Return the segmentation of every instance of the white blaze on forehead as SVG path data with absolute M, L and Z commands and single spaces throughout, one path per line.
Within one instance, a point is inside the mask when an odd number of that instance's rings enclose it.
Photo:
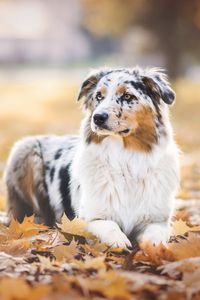
M 120 82 L 120 77 L 122 82 L 123 73 L 121 72 L 114 72 L 108 75 L 103 77 L 100 81 L 98 86 L 100 86 L 105 85 L 107 88 L 107 93 L 106 98 L 110 98 L 115 92 L 117 87 Z
M 105 86 L 107 87 L 106 99 L 111 99 L 116 93 L 117 89 L 119 86 L 124 84 L 127 85 L 128 91 L 134 93 L 135 96 L 137 97 L 141 96 L 140 95 L 139 91 L 132 86 L 131 83 L 125 83 L 126 82 L 137 81 L 138 79 L 133 75 L 135 74 L 129 74 L 122 71 L 116 71 L 104 76 L 99 82 L 97 86 L 97 91 L 100 87 Z

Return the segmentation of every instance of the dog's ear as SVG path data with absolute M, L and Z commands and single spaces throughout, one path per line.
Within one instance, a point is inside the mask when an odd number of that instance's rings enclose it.
M 151 69 L 146 75 L 142 77 L 142 80 L 145 85 L 147 89 L 147 93 L 152 97 L 159 102 L 161 98 L 166 104 L 170 105 L 174 103 L 175 97 L 175 93 L 171 88 L 166 75 L 159 69 Z
M 101 78 L 105 75 L 106 75 L 107 71 L 108 70 L 93 70 L 89 75 L 83 82 L 80 89 L 77 100 L 79 100 L 78 101 L 84 97 L 86 99 L 90 96 L 97 85 L 97 84 Z

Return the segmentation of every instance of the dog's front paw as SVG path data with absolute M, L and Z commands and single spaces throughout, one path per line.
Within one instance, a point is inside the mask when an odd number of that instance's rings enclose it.
M 149 241 L 153 244 L 155 245 L 159 245 L 161 243 L 164 245 L 166 245 L 169 239 L 169 231 L 168 224 L 164 223 L 155 223 L 153 224 L 149 224 L 144 231 L 139 237 L 139 242 L 144 242 Z
M 100 239 L 102 243 L 105 243 L 112 247 L 117 247 L 125 249 L 129 249 L 132 248 L 131 242 L 129 240 L 125 234 L 124 234 L 116 223 L 112 221 L 106 220 L 96 220 L 91 222 L 90 222 L 88 226 L 88 231 L 92 232 L 95 235 Z
M 117 247 L 125 249 L 130 249 L 132 247 L 131 243 L 125 234 L 120 230 L 113 230 L 103 235 L 102 234 L 101 241 L 111 246 L 112 247 Z

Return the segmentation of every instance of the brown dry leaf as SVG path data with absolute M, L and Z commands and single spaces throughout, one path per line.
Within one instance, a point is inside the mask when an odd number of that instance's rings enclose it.
M 169 248 L 172 252 L 176 260 L 179 260 L 191 257 L 196 257 L 200 256 L 200 237 L 199 235 L 195 233 L 189 232 L 187 237 L 182 238 L 180 237 L 177 242 L 174 242 L 169 244 Z
M 29 285 L 25 282 L 25 280 L 18 278 L 19 279 L 7 278 L 3 278 L 0 282 L 0 299 L 3 300 L 11 300 L 15 299 L 16 300 L 27 300 L 29 295 L 30 295 L 30 289 Z
M 76 241 L 72 240 L 72 241 L 68 246 L 62 245 L 60 245 L 54 248 L 53 253 L 57 261 L 61 262 L 65 261 L 68 262 L 72 260 L 78 253 L 77 243 L 78 244 Z
M 134 260 L 139 261 L 149 262 L 152 264 L 158 265 L 158 266 L 163 264 L 166 261 L 173 261 L 174 259 L 174 257 L 172 251 L 168 248 L 166 247 L 162 244 L 156 246 L 154 245 L 150 242 L 144 242 L 140 244 L 141 251 L 139 251 L 135 254 L 134 259 Z
M 12 220 L 9 227 L 10 231 L 16 233 L 18 236 L 18 238 L 27 237 L 31 237 L 31 236 L 39 234 L 39 232 L 50 229 L 46 226 L 46 225 L 34 223 L 34 216 L 29 216 L 31 217 L 25 217 L 22 223 L 20 223 L 13 219 Z
M 106 270 L 105 258 L 106 258 L 105 256 L 101 256 L 94 258 L 87 256 L 84 261 L 78 260 L 74 261 L 74 265 L 80 269 L 84 270 L 85 269 L 93 269 L 99 271 Z
M 72 277 L 70 281 L 70 277 L 63 273 L 61 273 L 53 276 L 52 280 L 52 284 L 51 284 L 53 291 L 49 300 L 81 300 L 88 299 L 88 297 L 84 297 L 89 295 L 81 295 L 80 291 L 81 290 L 76 287 L 74 285 L 72 290 L 71 285 L 71 283 L 74 284 L 76 280 L 77 279 L 72 280 Z M 101 298 L 92 298 L 95 300 L 101 300 Z
M 126 272 L 125 275 L 130 279 L 132 283 L 131 290 L 134 294 L 138 300 L 143 299 L 157 299 L 161 300 L 162 299 L 166 299 L 171 300 L 171 298 L 167 298 L 168 294 L 168 290 L 171 290 L 171 295 L 179 295 L 182 297 L 176 299 L 172 298 L 172 299 L 176 300 L 181 299 L 179 300 L 187 299 L 181 296 L 185 295 L 184 290 L 184 286 L 182 282 L 169 279 L 166 276 L 154 275 L 147 273 L 146 274 L 135 272 Z
M 171 233 L 171 235 L 175 236 L 180 235 L 182 235 L 190 231 L 200 231 L 200 226 L 188 226 L 186 222 L 182 220 L 175 220 L 177 221 L 173 222 Z
M 100 282 L 102 281 L 105 285 L 105 289 L 103 290 L 103 294 L 110 299 L 123 299 L 127 300 L 131 298 L 132 297 L 130 292 L 129 285 L 127 278 L 115 271 L 109 271 L 101 274 L 99 278 Z
M 189 217 L 189 214 L 187 210 L 183 209 L 181 210 L 175 210 L 174 215 L 174 219 L 177 220 L 188 221 Z
M 47 270 L 49 270 L 53 271 L 58 270 L 57 267 L 57 263 L 55 261 L 51 261 L 49 257 L 45 257 L 45 256 L 38 255 L 39 259 L 40 263 L 39 261 L 40 272 L 44 272 L 43 273 Z
M 49 299 L 48 297 L 51 292 L 52 292 L 51 286 L 49 285 L 37 285 L 39 286 L 35 286 L 30 290 L 28 298 L 25 300 L 40 300 Z
M 51 249 L 59 245 L 61 245 L 61 241 L 60 241 L 58 232 L 51 229 L 47 232 L 42 233 L 34 237 L 36 238 L 32 239 L 31 240 L 32 244 L 32 248 L 38 252 L 42 252 L 49 251 L 49 249 Z M 65 241 L 66 243 L 66 240 Z
M 25 217 L 24 221 L 21 223 L 17 222 L 16 220 L 12 219 L 10 224 L 9 227 L 8 227 L 4 225 L 0 224 L 0 241 L 6 241 L 14 239 L 19 239 L 26 238 L 39 234 L 40 231 L 43 231 L 48 229 L 48 227 L 44 225 L 34 223 L 34 216 L 30 216 L 32 217 Z
M 0 282 L 0 299 L 3 300 L 33 300 L 38 299 L 36 300 L 44 299 L 44 296 L 48 296 L 49 293 L 51 289 L 50 286 L 46 285 L 41 285 L 33 287 L 27 284 L 27 283 L 24 279 L 16 278 L 3 278 Z
M 15 239 L 17 239 L 19 237 L 18 233 L 14 232 L 16 231 L 11 231 L 8 227 L 2 224 L 0 224 L 0 240 L 1 242 L 10 240 Z
M 189 299 L 191 299 L 193 294 L 199 294 L 200 292 L 200 269 L 198 269 L 192 272 L 184 272 L 183 275 L 183 281 L 187 288 L 187 293 L 189 297 Z
M 87 298 L 89 298 L 90 294 L 99 294 L 107 298 L 108 299 L 114 299 L 127 300 L 131 299 L 132 296 L 130 290 L 130 283 L 128 279 L 124 276 L 118 272 L 110 270 L 110 271 L 105 272 L 103 271 L 98 274 L 98 277 L 92 278 L 85 278 L 80 276 L 74 277 L 70 277 L 69 280 L 74 284 L 80 287 Z
M 0 245 L 0 251 L 1 251 L 14 256 L 17 255 L 23 255 L 30 249 L 31 243 L 27 240 L 26 239 L 14 240 L 14 239 L 9 241 L 3 242 Z
M 69 233 L 69 234 L 82 236 L 86 238 L 92 238 L 93 236 L 92 234 L 86 231 L 87 224 L 88 223 L 83 220 L 76 217 L 71 221 L 69 220 L 65 214 L 64 214 L 61 220 L 61 223 L 59 224 L 57 224 L 60 230 L 65 233 Z
M 98 242 L 100 241 L 95 241 L 95 243 L 82 245 L 82 246 L 87 254 L 91 254 L 92 256 L 96 257 L 103 254 L 104 253 L 110 248 L 109 246 L 103 243 Z
M 36 245 L 36 242 L 32 239 L 38 237 L 38 235 L 41 231 L 45 231 L 49 228 L 47 226 L 36 224 L 34 222 L 34 218 L 33 216 L 31 217 L 26 217 L 24 220 L 21 224 L 15 220 L 13 218 L 8 228 L 4 225 L 0 224 L 0 240 L 1 242 L 0 247 L 0 251 L 6 252 L 6 253 L 14 255 L 20 255 L 24 254 L 28 251 L 27 250 L 31 249 L 31 245 L 34 248 L 32 244 L 31 243 L 31 238 Z M 48 243 L 46 240 L 46 244 Z
M 166 274 L 171 278 L 175 279 L 180 278 L 181 275 L 185 273 L 192 273 L 196 271 L 196 270 L 200 268 L 200 257 L 191 257 L 193 258 L 189 258 L 173 262 L 165 264 L 165 265 L 159 267 L 158 270 L 162 270 L 161 271 L 162 274 Z

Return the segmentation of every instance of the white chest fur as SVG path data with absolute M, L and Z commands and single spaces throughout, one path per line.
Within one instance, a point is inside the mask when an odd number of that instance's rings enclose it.
M 103 140 L 101 144 L 92 144 L 88 146 L 83 145 L 78 150 L 75 156 L 73 166 L 73 175 L 80 184 L 81 188 L 81 196 L 79 200 L 71 200 L 79 202 L 74 204 L 77 208 L 79 217 L 84 218 L 89 221 L 96 219 L 112 220 L 118 223 L 125 233 L 129 234 L 133 227 L 143 223 L 162 222 L 167 220 L 173 207 L 173 199 L 178 183 L 178 177 L 177 150 L 173 142 L 167 147 L 161 149 L 158 145 L 150 154 L 133 152 L 129 150 L 125 150 L 120 139 L 110 137 Z

